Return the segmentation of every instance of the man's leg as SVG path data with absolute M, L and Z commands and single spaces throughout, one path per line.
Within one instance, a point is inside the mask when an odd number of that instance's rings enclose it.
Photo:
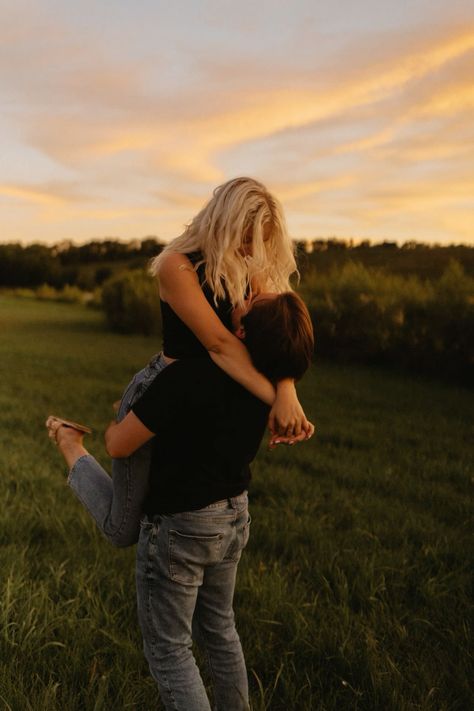
M 205 569 L 203 584 L 199 589 L 193 623 L 194 638 L 206 653 L 213 679 L 216 705 L 216 711 L 243 711 L 249 709 L 247 670 L 239 637 L 235 625 L 233 606 L 233 599 L 238 561 L 242 550 L 248 541 L 249 521 L 247 509 L 237 511 L 234 534 L 225 558 L 218 564 Z
M 206 654 L 211 672 L 213 682 L 216 705 L 216 711 L 240 711 L 248 710 L 248 681 L 245 661 L 239 636 L 236 629 L 232 605 L 237 563 L 227 562 L 206 571 L 204 583 L 198 595 L 193 626 L 193 633 L 196 641 Z
M 206 556 L 207 541 L 190 537 L 183 544 L 190 545 L 197 552 L 187 569 L 184 581 L 170 562 L 170 546 L 178 534 L 173 529 L 173 517 L 163 517 L 160 523 L 143 522 L 137 552 L 137 598 L 138 616 L 144 642 L 144 650 L 151 673 L 158 685 L 161 699 L 167 711 L 210 711 L 211 707 L 192 650 L 192 621 L 198 590 L 202 580 L 202 567 L 199 559 Z

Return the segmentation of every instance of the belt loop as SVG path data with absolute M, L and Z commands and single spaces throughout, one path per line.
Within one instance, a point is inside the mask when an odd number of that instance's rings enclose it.
M 234 504 L 233 499 L 232 497 L 228 497 L 227 502 L 228 500 L 228 505 L 233 509 L 235 508 Z

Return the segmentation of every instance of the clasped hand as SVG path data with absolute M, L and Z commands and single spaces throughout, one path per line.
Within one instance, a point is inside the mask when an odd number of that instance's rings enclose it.
M 269 416 L 268 424 L 271 434 L 269 442 L 269 448 L 272 449 L 278 444 L 294 444 L 308 439 L 313 435 L 315 430 L 314 426 L 306 417 L 297 396 L 293 379 L 286 379 L 278 382 L 276 389 L 276 397 Z

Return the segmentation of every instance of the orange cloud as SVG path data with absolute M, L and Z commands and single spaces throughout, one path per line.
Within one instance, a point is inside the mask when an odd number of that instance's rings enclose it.
M 273 188 L 283 202 L 288 203 L 317 196 L 323 193 L 340 189 L 352 185 L 355 180 L 355 176 L 349 175 L 338 176 L 338 177 L 322 179 L 313 181 L 289 184 L 289 183 L 284 184 L 276 182 L 271 183 Z
M 408 56 L 374 63 L 360 75 L 346 80 L 342 77 L 334 77 L 334 88 L 315 90 L 309 87 L 248 90 L 234 93 L 233 106 L 223 111 L 187 112 L 177 116 L 170 115 L 169 107 L 164 111 L 154 107 L 154 120 L 142 119 L 148 109 L 141 99 L 132 118 L 119 118 L 111 123 L 106 119 L 99 119 L 92 123 L 79 114 L 74 117 L 59 115 L 46 123 L 36 125 L 32 135 L 34 142 L 42 146 L 51 155 L 69 164 L 130 152 L 143 153 L 152 170 L 158 168 L 188 176 L 192 181 L 215 182 L 224 177 L 215 164 L 216 155 L 238 145 L 349 114 L 362 106 L 372 106 L 436 71 L 474 49 L 474 30 L 467 31 L 413 51 Z M 418 114 L 444 112 L 472 106 L 472 88 L 466 87 L 462 93 L 446 90 L 417 110 Z M 375 135 L 336 147 L 336 153 L 364 150 L 385 143 L 398 128 L 386 127 Z M 98 82 L 100 87 L 104 80 L 99 77 Z M 88 88 L 94 95 L 94 87 Z M 116 89 L 114 79 L 112 89 Z
M 262 175 L 293 213 L 327 210 L 328 219 L 383 223 L 384 217 L 396 221 L 400 212 L 422 219 L 422 211 L 440 214 L 440 206 L 453 217 L 444 224 L 456 225 L 455 213 L 473 185 L 458 178 L 468 158 L 473 126 L 474 88 L 470 80 L 474 50 L 474 27 L 468 25 L 461 30 L 446 30 L 446 37 L 425 39 L 425 27 L 397 52 L 380 45 L 352 66 L 336 57 L 326 68 L 315 64 L 292 82 L 289 68 L 280 74 L 270 61 L 254 77 L 249 74 L 249 65 L 227 64 L 238 89 L 225 87 L 226 73 L 217 61 L 219 101 L 201 85 L 173 94 L 173 87 L 147 91 L 144 76 L 155 76 L 151 64 L 122 60 L 114 62 L 93 41 L 83 48 L 75 40 L 69 51 L 59 31 L 46 44 L 44 58 L 37 46 L 34 51 L 43 81 L 34 87 L 38 108 L 15 122 L 33 147 L 74 175 L 75 183 L 21 183 L 6 176 L 0 190 L 5 200 L 41 207 L 41 220 L 111 221 L 160 220 L 160 225 L 182 224 L 202 205 L 214 185 L 230 177 L 235 166 L 249 165 L 248 172 Z M 416 163 L 440 160 L 454 179 L 441 183 L 434 172 L 425 171 L 423 188 L 415 180 Z M 28 103 L 31 57 L 10 42 L 11 51 L 18 51 L 19 84 Z M 86 185 L 89 195 L 81 195 L 75 185 Z M 27 37 L 22 35 L 21 47 L 28 47 Z M 48 76 L 50 66 L 61 67 Z
M 243 103 L 249 104 L 247 107 L 213 117 L 204 124 L 209 140 L 218 145 L 264 136 L 292 127 L 300 126 L 348 111 L 362 104 L 371 103 L 386 98 L 388 94 L 438 69 L 443 65 L 474 49 L 474 29 L 459 36 L 450 38 L 427 49 L 420 50 L 407 57 L 399 58 L 393 67 L 381 68 L 375 64 L 372 76 L 355 80 L 351 83 L 340 82 L 340 87 L 320 94 L 307 89 L 288 90 L 276 90 L 269 92 L 260 92 L 244 97 Z
M 0 195 L 4 195 L 8 197 L 18 198 L 27 202 L 41 205 L 54 206 L 64 204 L 67 202 L 65 198 L 61 196 L 55 195 L 43 190 L 24 186 L 6 185 L 0 185 Z

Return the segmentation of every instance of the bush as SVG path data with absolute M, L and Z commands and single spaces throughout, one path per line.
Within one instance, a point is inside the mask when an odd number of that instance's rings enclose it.
M 415 276 L 406 277 L 367 267 L 357 262 L 349 262 L 340 268 L 321 275 L 308 271 L 301 285 L 300 292 L 307 303 L 313 320 L 316 339 L 316 354 L 333 360 L 370 363 L 390 363 L 420 370 L 461 377 L 472 376 L 474 361 L 474 279 L 466 275 L 458 262 L 452 261 L 438 281 L 427 281 Z M 155 284 L 142 270 L 134 270 L 112 278 L 103 285 L 102 302 L 109 324 L 115 330 L 128 333 L 152 334 L 160 330 L 159 300 Z
M 66 285 L 62 288 L 58 289 L 47 284 L 43 284 L 42 286 L 38 287 L 34 293 L 36 298 L 40 300 L 56 301 L 66 303 L 81 303 L 86 304 L 90 302 L 94 297 L 93 293 L 82 290 L 76 286 Z
M 139 333 L 145 335 L 155 334 L 160 331 L 161 324 L 159 308 L 159 297 L 157 292 L 156 283 L 141 270 L 134 270 L 113 277 L 104 284 L 102 290 L 102 303 L 109 326 L 116 331 L 124 333 Z
M 453 260 L 436 282 L 423 281 L 414 276 L 404 277 L 365 267 L 357 262 L 348 262 L 341 268 L 319 276 L 314 271 L 307 274 L 301 289 L 312 315 L 316 337 L 316 353 L 337 360 L 368 362 L 390 362 L 421 369 L 452 374 L 466 374 L 474 365 L 474 280 L 465 274 L 460 264 Z

